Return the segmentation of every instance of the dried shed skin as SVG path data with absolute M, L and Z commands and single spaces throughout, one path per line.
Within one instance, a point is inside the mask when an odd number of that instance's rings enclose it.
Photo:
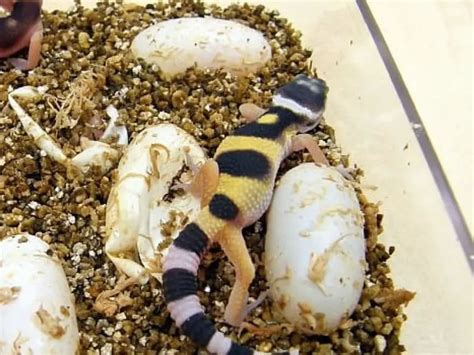
M 94 310 L 95 299 L 102 291 L 114 289 L 118 282 L 120 274 L 104 254 L 106 202 L 116 175 L 115 169 L 102 176 L 94 169 L 84 174 L 69 169 L 40 154 L 34 143 L 17 124 L 17 116 L 7 107 L 8 87 L 48 85 L 50 95 L 64 98 L 70 91 L 70 85 L 84 70 L 91 70 L 105 85 L 93 95 L 82 109 L 69 113 L 78 124 L 68 129 L 54 128 L 56 114 L 45 100 L 26 105 L 25 109 L 58 143 L 69 157 L 74 155 L 82 137 L 94 138 L 94 130 L 105 128 L 106 106 L 113 104 L 119 111 L 119 124 L 125 124 L 132 138 L 148 126 L 164 122 L 174 123 L 195 137 L 210 157 L 223 137 L 241 124 L 238 111 L 239 104 L 248 102 L 267 107 L 276 88 L 289 81 L 298 73 L 309 74 L 308 63 L 311 53 L 301 47 L 300 36 L 285 19 L 261 6 L 234 6 L 224 9 L 186 1 L 152 5 L 145 7 L 128 4 L 122 6 L 104 2 L 94 10 L 79 8 L 68 14 L 62 12 L 44 13 L 45 36 L 40 66 L 28 75 L 11 69 L 5 61 L 0 62 L 0 136 L 0 238 L 21 231 L 39 235 L 50 244 L 63 263 L 75 297 L 83 353 L 93 354 L 101 350 L 105 353 L 144 353 L 146 349 L 161 349 L 165 353 L 173 350 L 181 354 L 194 354 L 198 348 L 187 339 L 182 338 L 166 312 L 160 284 L 152 278 L 148 284 L 131 286 L 111 298 L 132 299 L 134 303 L 124 302 L 114 315 L 107 316 Z M 212 15 L 219 18 L 234 19 L 263 32 L 272 47 L 273 58 L 255 74 L 238 79 L 221 71 L 190 70 L 169 82 L 162 81 L 158 70 L 134 59 L 127 49 L 136 34 L 156 21 L 183 16 Z M 387 261 L 393 251 L 378 243 L 378 236 L 382 231 L 378 206 L 368 202 L 359 190 L 359 196 L 365 217 L 365 233 L 367 244 L 367 275 L 361 299 L 354 314 L 328 337 L 310 337 L 285 329 L 277 333 L 264 332 L 260 335 L 244 331 L 238 342 L 265 351 L 298 345 L 302 352 L 341 353 L 359 348 L 364 353 L 374 352 L 385 343 L 385 352 L 396 354 L 404 349 L 399 343 L 400 328 L 405 318 L 402 308 L 391 302 L 386 303 L 388 309 L 374 301 L 382 291 L 383 299 L 395 291 Z M 199 272 L 199 298 L 220 330 L 237 338 L 237 330 L 228 328 L 222 321 L 224 306 L 228 299 L 234 276 L 231 266 L 218 249 L 213 251 Z M 246 241 L 257 269 L 257 276 L 250 289 L 251 296 L 255 298 L 266 288 L 262 259 L 264 224 L 260 221 L 245 230 Z M 335 143 L 333 130 L 323 123 L 315 133 L 331 165 L 349 166 L 348 160 Z M 277 324 L 267 299 L 248 319 L 254 326 L 265 327 Z M 280 169 L 282 173 L 309 158 L 300 152 L 289 157 Z M 349 171 L 357 178 L 361 171 L 350 167 Z
M 41 150 L 52 159 L 66 166 L 67 167 L 71 165 L 78 168 L 84 172 L 86 172 L 93 166 L 99 167 L 103 174 L 111 169 L 118 160 L 119 154 L 117 150 L 113 148 L 108 144 L 96 141 L 91 141 L 86 138 L 81 140 L 81 146 L 83 146 L 84 150 L 72 158 L 68 158 L 50 135 L 47 134 L 23 109 L 17 102 L 15 97 L 18 96 L 28 99 L 35 99 L 41 96 L 41 91 L 33 87 L 26 86 L 15 90 L 9 94 L 8 99 L 10 105 L 18 116 L 22 125 L 26 132 Z M 57 119 L 61 120 L 58 113 Z
M 17 298 L 22 288 L 18 287 L 0 287 L 0 305 L 4 305 L 9 303 Z

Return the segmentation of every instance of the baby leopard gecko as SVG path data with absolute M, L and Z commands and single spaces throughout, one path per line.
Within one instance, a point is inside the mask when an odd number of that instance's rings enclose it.
M 43 34 L 43 30 L 41 18 L 41 14 L 42 0 L 0 0 L 0 6 L 11 14 L 6 17 L 0 17 L 0 58 L 5 58 L 10 56 L 25 48 L 29 47 L 28 60 L 18 58 L 10 59 L 10 62 L 17 68 L 21 70 L 27 70 L 35 68 L 40 60 L 41 45 Z
M 243 126 L 224 139 L 217 149 L 213 160 L 208 160 L 197 173 L 192 188 L 200 192 L 202 208 L 196 220 L 187 225 L 174 241 L 164 261 L 163 287 L 168 310 L 182 332 L 211 353 L 222 354 L 252 354 L 257 353 L 232 341 L 217 330 L 204 313 L 197 296 L 197 271 L 202 257 L 210 243 L 218 242 L 236 270 L 236 279 L 225 312 L 225 320 L 229 325 L 240 326 L 248 311 L 248 288 L 255 275 L 255 270 L 241 230 L 254 223 L 265 213 L 271 201 L 276 175 L 281 162 L 292 152 L 307 149 L 315 161 L 320 161 L 321 152 L 316 141 L 308 134 L 297 134 L 309 131 L 317 126 L 324 110 L 328 88 L 324 81 L 300 74 L 292 81 L 279 89 L 274 96 L 271 107 L 254 121 Z

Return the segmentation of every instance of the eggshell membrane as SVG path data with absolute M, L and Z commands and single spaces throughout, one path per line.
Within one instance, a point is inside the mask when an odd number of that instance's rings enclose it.
M 70 291 L 65 274 L 59 261 L 55 260 L 46 253 L 49 248 L 47 244 L 37 237 L 27 234 L 10 236 L 0 242 L 0 354 L 34 354 L 63 355 L 74 354 L 78 347 L 79 337 L 73 297 Z
M 71 163 L 75 166 L 79 167 L 84 173 L 92 166 L 97 166 L 101 168 L 102 173 L 106 173 L 115 166 L 119 156 L 119 154 L 117 150 L 102 142 L 96 141 L 91 141 L 88 143 L 88 147 L 71 159 Z
M 167 247 L 163 248 L 159 247 L 162 242 L 175 238 L 184 225 L 176 228 L 170 236 L 164 236 L 161 231 L 161 224 L 169 221 L 171 213 L 176 213 L 191 220 L 200 212 L 200 199 L 187 192 L 181 195 L 175 194 L 170 200 L 164 198 L 170 191 L 173 180 L 187 163 L 196 170 L 204 163 L 206 157 L 204 152 L 193 137 L 183 130 L 172 124 L 161 124 L 146 129 L 138 134 L 127 147 L 118 167 L 118 178 L 111 191 L 106 210 L 106 228 L 107 238 L 105 250 L 118 269 L 131 277 L 140 277 L 140 282 L 146 282 L 150 273 L 161 281 L 161 261 L 167 252 Z M 190 172 L 183 183 L 190 183 L 193 177 Z M 134 257 L 138 251 L 140 261 Z
M 164 21 L 150 27 L 138 34 L 132 42 L 131 49 L 135 56 L 143 59 L 150 64 L 157 64 L 164 74 L 169 77 L 182 72 L 196 64 L 198 68 L 223 69 L 237 75 L 244 75 L 255 72 L 271 58 L 271 46 L 260 32 L 237 22 L 213 18 L 199 18 L 181 18 Z
M 337 328 L 339 324 L 350 316 L 359 300 L 364 280 L 365 270 L 365 241 L 363 231 L 363 216 L 355 193 L 350 183 L 342 177 L 336 169 L 329 167 L 320 167 L 313 163 L 305 163 L 289 171 L 282 177 L 273 197 L 267 219 L 267 230 L 265 246 L 265 264 L 270 295 L 276 307 L 287 321 L 295 325 L 297 329 L 313 334 L 326 334 Z

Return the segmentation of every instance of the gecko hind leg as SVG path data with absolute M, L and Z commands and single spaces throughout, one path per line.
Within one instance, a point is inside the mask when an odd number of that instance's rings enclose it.
M 212 197 L 217 189 L 219 177 L 219 169 L 218 165 L 216 161 L 212 159 L 208 159 L 204 164 L 199 170 L 195 176 L 190 186 L 190 190 L 195 196 L 199 196 L 201 200 L 201 206 L 202 208 L 208 205 Z
M 224 320 L 229 324 L 235 326 L 240 326 L 250 310 L 247 306 L 248 294 L 248 289 L 255 276 L 255 268 L 253 264 L 244 240 L 241 229 L 233 224 L 229 224 L 217 237 L 217 241 L 220 245 L 235 268 L 236 272 L 236 280 L 233 286 L 229 300 L 225 311 Z
M 208 159 L 200 168 L 192 168 L 194 174 L 193 180 L 189 183 L 179 183 L 174 186 L 173 189 L 182 189 L 190 193 L 201 201 L 201 208 L 202 208 L 208 205 L 213 195 L 217 189 L 219 173 L 219 168 L 216 162 L 212 159 Z

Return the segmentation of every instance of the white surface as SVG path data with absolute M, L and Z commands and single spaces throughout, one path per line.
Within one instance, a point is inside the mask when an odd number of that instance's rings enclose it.
M 357 197 L 351 184 L 341 176 L 335 168 L 317 166 L 313 163 L 304 163 L 290 170 L 284 174 L 275 190 L 270 208 L 267 215 L 267 232 L 265 238 L 265 267 L 270 296 L 286 319 L 301 329 L 318 334 L 323 334 L 332 332 L 351 315 L 358 303 L 364 283 L 366 262 L 365 257 L 364 220 Z M 318 319 L 317 314 L 324 314 L 324 320 Z
M 15 287 L 18 291 L 17 297 L 0 305 L 0 354 L 16 353 L 15 348 L 22 354 L 40 355 L 44 354 L 57 355 L 73 355 L 78 347 L 79 338 L 73 298 L 60 262 L 47 255 L 48 245 L 39 238 L 29 235 L 18 235 L 3 239 L 0 243 L 0 288 L 10 288 Z
M 136 36 L 131 45 L 132 51 L 136 57 L 143 58 L 146 62 L 156 64 L 168 77 L 180 73 L 196 64 L 198 68 L 209 68 L 216 69 L 223 68 L 237 75 L 244 75 L 254 72 L 271 58 L 271 46 L 260 32 L 234 21 L 209 18 L 198 18 L 171 19 L 146 28 Z
M 473 134 L 472 87 L 473 83 L 472 54 L 472 1 L 379 1 L 369 0 L 369 4 L 389 47 L 414 101 L 446 174 L 472 234 L 473 169 Z

